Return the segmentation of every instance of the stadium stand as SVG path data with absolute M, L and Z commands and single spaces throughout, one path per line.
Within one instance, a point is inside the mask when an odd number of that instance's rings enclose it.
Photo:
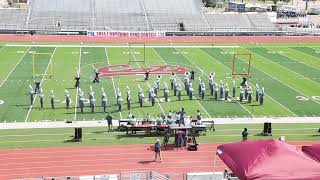
M 211 30 L 222 31 L 228 31 L 232 30 L 237 29 L 240 31 L 242 30 L 251 31 L 260 31 L 271 30 L 275 30 L 274 26 L 265 14 L 255 14 L 249 13 L 251 14 L 239 13 L 223 13 L 219 14 L 208 14 L 206 15 L 209 23 L 212 28 Z
M 6 8 L 4 9 L 0 9 L 0 14 L 1 18 L 0 25 L 0 29 L 24 29 L 27 15 L 27 10 L 22 9 L 10 8 Z
M 204 6 L 201 0 L 125 0 L 70 0 L 66 1 L 62 0 L 33 0 L 29 1 L 28 10 L 22 9 L 6 8 L 0 9 L 0 14 L 3 18 L 0 24 L 0 29 L 21 29 L 44 30 L 118 30 L 145 31 L 225 31 L 237 29 L 253 31 L 274 30 L 274 26 L 265 14 L 242 14 L 226 13 L 204 14 Z

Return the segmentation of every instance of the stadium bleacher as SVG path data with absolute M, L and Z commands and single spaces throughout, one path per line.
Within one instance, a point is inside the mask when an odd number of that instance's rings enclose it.
M 178 0 L 93 0 L 89 1 L 85 0 L 33 0 L 30 1 L 28 10 L 18 9 L 0 9 L 0 14 L 2 18 L 0 25 L 0 29 L 24 29 L 47 30 L 120 30 L 143 31 L 224 31 L 237 29 L 241 29 L 253 31 L 263 31 L 266 29 L 271 30 L 276 29 L 265 14 L 243 14 L 225 13 L 205 14 L 203 10 L 204 6 L 201 0 L 186 0 L 182 1 Z M 57 21 L 62 25 L 57 28 Z

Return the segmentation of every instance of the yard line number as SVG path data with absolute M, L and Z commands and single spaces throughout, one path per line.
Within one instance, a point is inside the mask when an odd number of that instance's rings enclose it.
M 316 100 L 320 101 L 320 96 L 313 96 L 309 97 L 303 96 L 296 96 L 296 99 L 302 101 Z

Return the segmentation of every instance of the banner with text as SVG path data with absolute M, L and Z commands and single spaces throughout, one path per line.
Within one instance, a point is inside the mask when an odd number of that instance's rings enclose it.
M 87 31 L 87 36 L 99 36 L 116 37 L 165 37 L 166 35 L 166 33 L 161 31 Z

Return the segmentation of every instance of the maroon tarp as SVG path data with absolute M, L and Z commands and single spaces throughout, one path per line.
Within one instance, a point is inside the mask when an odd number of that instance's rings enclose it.
M 307 146 L 302 146 L 302 151 L 307 154 L 314 159 L 320 162 L 320 144 L 313 144 L 315 145 Z
M 239 142 L 225 144 L 218 146 L 217 151 L 218 155 L 230 169 L 233 172 L 242 180 L 313 180 L 320 180 L 320 163 L 307 156 L 300 150 L 293 146 L 281 141 L 269 139 L 271 140 L 263 140 Z

